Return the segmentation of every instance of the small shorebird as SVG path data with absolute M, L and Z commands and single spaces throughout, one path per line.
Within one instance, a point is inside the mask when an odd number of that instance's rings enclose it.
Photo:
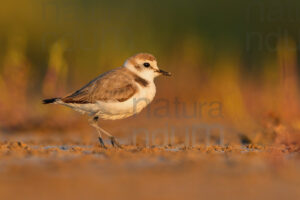
M 98 137 L 101 147 L 106 148 L 102 138 L 102 133 L 106 135 L 110 138 L 112 145 L 121 148 L 121 146 L 111 134 L 99 127 L 97 122 L 99 118 L 104 119 L 113 120 L 126 118 L 138 113 L 152 101 L 156 92 L 156 88 L 154 82 L 154 78 L 160 75 L 170 76 L 170 73 L 158 68 L 156 59 L 153 55 L 145 53 L 139 53 L 127 59 L 123 66 L 112 70 L 102 74 L 75 92 L 62 98 L 52 98 L 43 100 L 43 104 L 51 104 L 51 103 L 63 105 L 69 107 L 78 112 L 89 115 L 89 124 L 97 130 L 99 137 Z

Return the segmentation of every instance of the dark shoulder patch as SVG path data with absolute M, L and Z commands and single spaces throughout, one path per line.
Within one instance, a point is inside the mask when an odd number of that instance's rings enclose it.
M 136 75 L 134 79 L 137 83 L 144 87 L 148 86 L 149 82 L 148 84 L 148 81 Z

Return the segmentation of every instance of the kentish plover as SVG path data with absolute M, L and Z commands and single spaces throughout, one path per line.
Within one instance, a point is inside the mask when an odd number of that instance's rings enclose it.
M 43 104 L 60 104 L 69 107 L 78 112 L 89 115 L 89 124 L 96 129 L 99 135 L 99 140 L 100 144 L 104 149 L 105 147 L 102 137 L 102 133 L 109 137 L 113 146 L 121 147 L 120 145 L 111 134 L 99 127 L 97 122 L 99 118 L 104 119 L 113 120 L 126 118 L 138 113 L 152 101 L 156 92 L 156 88 L 154 82 L 154 78 L 160 75 L 170 76 L 171 74 L 158 68 L 156 59 L 153 55 L 145 53 L 139 53 L 127 59 L 123 66 L 112 70 L 102 74 L 75 92 L 62 98 L 52 98 L 43 100 Z

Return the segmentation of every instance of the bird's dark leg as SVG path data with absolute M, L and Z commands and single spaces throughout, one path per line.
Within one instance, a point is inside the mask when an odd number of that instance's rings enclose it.
M 99 135 L 98 139 L 100 143 L 101 148 L 107 149 L 107 148 L 104 143 L 102 137 L 101 130 L 97 123 L 98 119 L 98 116 L 94 117 L 93 117 L 89 119 L 89 124 L 96 129 Z
M 102 138 L 100 137 L 98 137 L 100 144 L 101 147 L 106 149 L 107 148 L 104 143 Z
M 120 148 L 122 148 L 122 147 L 116 140 L 114 136 L 113 136 L 109 133 L 103 129 L 99 127 L 98 127 L 102 133 L 106 134 L 109 138 L 110 138 L 112 146 Z
M 110 137 L 112 146 L 117 147 L 122 149 L 122 147 L 119 143 L 119 142 L 116 141 L 115 137 L 112 136 Z

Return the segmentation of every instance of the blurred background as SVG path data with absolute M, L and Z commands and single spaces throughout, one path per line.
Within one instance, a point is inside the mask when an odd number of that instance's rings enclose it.
M 299 100 L 298 65 L 300 34 L 298 26 L 300 19 L 299 13 L 300 3 L 296 1 L 249 1 L 243 2 L 232 0 L 224 2 L 220 0 L 209 1 L 180 1 L 176 0 L 156 1 L 117 1 L 47 0 L 39 1 L 35 0 L 25 1 L 21 0 L 17 2 L 3 2 L 0 9 L 0 127 L 1 132 L 8 133 L 30 131 L 63 133 L 69 131 L 84 133 L 91 130 L 81 115 L 60 106 L 45 106 L 40 103 L 43 98 L 63 96 L 77 89 L 99 74 L 123 64 L 126 58 L 140 52 L 149 52 L 156 56 L 161 67 L 175 74 L 170 80 L 162 77 L 157 80 L 158 91 L 157 96 L 150 109 L 151 117 L 145 110 L 140 116 L 119 122 L 121 126 L 114 126 L 112 122 L 102 122 L 103 126 L 110 128 L 122 135 L 138 126 L 160 127 L 164 124 L 217 123 L 226 127 L 228 137 L 234 136 L 245 142 L 273 142 L 280 136 L 278 142 L 289 143 L 294 141 L 285 134 L 297 135 L 300 128 L 299 113 Z M 177 100 L 182 103 L 177 112 L 173 102 Z
M 212 199 L 299 199 L 300 103 L 299 82 L 300 2 L 296 0 L 253 0 L 249 1 L 227 0 L 180 0 L 130 0 L 126 1 L 86 0 L 20 0 L 1 2 L 0 13 L 0 195 L 6 199 L 153 199 L 159 196 L 163 199 L 196 199 L 200 197 Z M 157 93 L 151 105 L 136 116 L 116 121 L 99 121 L 100 126 L 115 136 L 124 146 L 123 150 L 111 148 L 107 139 L 108 150 L 101 149 L 98 144 L 96 131 L 88 125 L 87 118 L 63 106 L 42 104 L 42 99 L 64 96 L 78 89 L 101 73 L 123 65 L 127 58 L 139 52 L 147 52 L 155 55 L 161 68 L 172 73 L 173 77 L 160 77 L 156 79 Z M 196 141 L 192 131 L 199 133 Z M 173 146 L 169 142 L 179 144 Z M 171 136 L 166 141 L 165 136 Z

